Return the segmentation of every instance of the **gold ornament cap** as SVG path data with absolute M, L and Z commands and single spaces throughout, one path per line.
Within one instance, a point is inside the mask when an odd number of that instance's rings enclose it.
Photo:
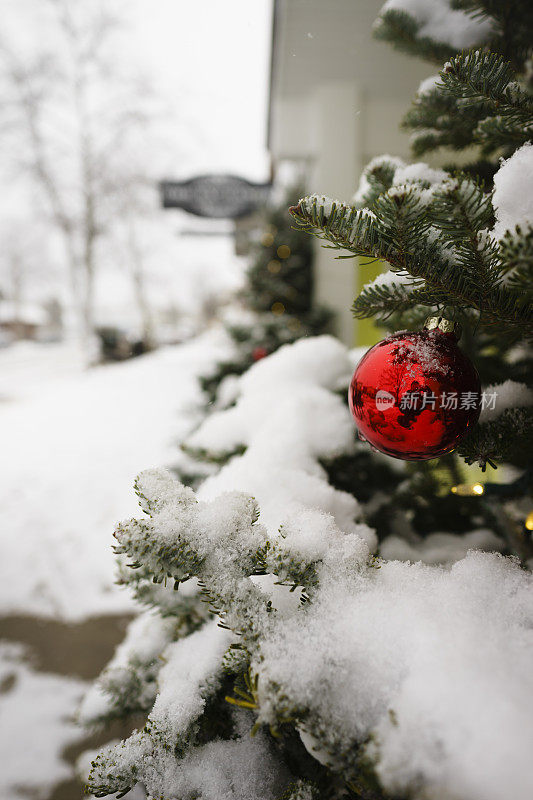
M 427 330 L 435 330 L 437 329 L 443 333 L 445 333 L 454 335 L 457 340 L 461 337 L 462 329 L 459 323 L 441 316 L 430 316 L 425 321 L 423 327 Z

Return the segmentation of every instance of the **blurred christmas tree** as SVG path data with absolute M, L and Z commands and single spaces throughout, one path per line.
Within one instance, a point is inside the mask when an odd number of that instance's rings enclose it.
M 242 305 L 237 319 L 228 322 L 225 327 L 234 344 L 234 357 L 218 364 L 214 371 L 200 379 L 201 385 L 211 403 L 216 399 L 219 386 L 225 377 L 241 375 L 255 362 L 278 349 L 282 345 L 307 335 L 315 335 L 326 330 L 332 314 L 313 303 L 313 244 L 294 230 L 293 221 L 287 210 L 290 202 L 296 202 L 301 193 L 296 189 L 290 189 L 281 203 L 264 209 L 263 228 L 259 239 L 251 242 L 252 258 L 246 277 L 246 284 L 240 295 Z

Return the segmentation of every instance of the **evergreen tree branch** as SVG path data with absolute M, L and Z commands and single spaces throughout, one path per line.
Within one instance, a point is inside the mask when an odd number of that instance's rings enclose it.
M 516 147 L 530 140 L 533 132 L 533 98 L 527 87 L 519 82 L 511 64 L 498 54 L 481 50 L 472 50 L 449 59 L 440 73 L 440 82 L 428 91 L 417 95 L 413 106 L 404 118 L 404 127 L 414 130 L 413 149 L 417 155 L 445 146 L 460 150 L 474 144 L 480 145 L 482 154 L 486 155 L 503 148 L 505 154 L 510 155 Z
M 460 178 L 435 193 L 435 209 L 429 210 L 413 187 L 393 187 L 376 201 L 373 212 L 361 210 L 314 195 L 303 199 L 291 210 L 298 227 L 328 242 L 331 247 L 346 250 L 352 255 L 383 259 L 388 262 L 393 270 L 407 272 L 415 278 L 424 279 L 429 295 L 420 295 L 420 302 L 437 301 L 462 308 L 471 308 L 482 314 L 484 325 L 500 325 L 505 332 L 519 325 L 524 336 L 533 336 L 533 315 L 528 297 L 513 288 L 501 284 L 496 266 L 497 255 L 493 243 L 479 239 L 479 231 L 486 227 L 492 214 L 489 198 L 472 182 Z
M 530 461 L 530 456 L 533 445 L 533 408 L 513 408 L 507 409 L 494 420 L 484 423 L 479 423 L 460 444 L 457 451 L 460 456 L 466 459 L 467 463 L 479 463 L 483 466 L 489 463 L 496 463 L 505 461 L 512 457 L 515 464 L 525 467 Z
M 437 42 L 427 37 L 419 35 L 420 26 L 415 19 L 404 11 L 397 9 L 387 9 L 377 20 L 374 27 L 374 34 L 377 39 L 391 43 L 395 48 L 410 55 L 414 55 L 435 63 L 440 64 L 456 53 L 455 49 L 449 45 L 442 42 Z

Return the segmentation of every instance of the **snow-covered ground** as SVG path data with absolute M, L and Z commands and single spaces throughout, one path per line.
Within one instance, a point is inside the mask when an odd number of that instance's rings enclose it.
M 24 662 L 25 653 L 20 645 L 0 643 L 0 680 L 6 689 L 0 693 L 0 712 L 4 734 L 1 743 L 1 755 L 2 769 L 0 779 L 0 800 L 14 800 L 18 798 L 45 798 L 53 785 L 71 776 L 73 770 L 61 756 L 61 748 L 83 737 L 84 731 L 73 721 L 73 710 L 79 702 L 86 685 L 81 681 L 66 677 L 36 672 Z
M 52 386 L 57 387 L 58 381 L 65 379 L 69 380 L 85 371 L 87 358 L 79 342 L 75 340 L 64 342 L 45 344 L 22 340 L 4 348 L 0 348 L 0 418 L 2 417 L 7 403 L 31 397 Z
M 131 485 L 136 474 L 147 466 L 170 465 L 179 460 L 178 442 L 195 422 L 200 395 L 196 378 L 227 351 L 228 344 L 220 330 L 214 330 L 187 344 L 164 348 L 150 355 L 118 364 L 85 369 L 83 352 L 74 344 L 49 344 L 21 343 L 0 351 L 0 440 L 1 444 L 0 523 L 3 556 L 0 571 L 0 617 L 18 613 L 77 621 L 96 615 L 135 610 L 129 594 L 114 585 L 113 529 L 117 521 L 139 511 Z M 73 720 L 85 683 L 72 677 L 35 671 L 31 649 L 15 643 L 0 643 L 0 714 L 2 719 L 0 800 L 34 797 L 46 798 L 53 784 L 73 777 L 73 768 L 62 756 L 62 749 L 85 735 Z M 68 673 L 68 652 L 64 670 Z
M 96 614 L 132 610 L 130 595 L 114 586 L 113 530 L 117 521 L 138 511 L 131 485 L 136 474 L 146 467 L 172 464 L 178 457 L 177 444 L 195 420 L 195 407 L 200 394 L 195 378 L 225 351 L 227 343 L 216 329 L 185 345 L 165 348 L 143 357 L 118 364 L 84 370 L 81 355 L 72 346 L 27 344 L 0 351 L 0 436 L 2 460 L 2 479 L 0 483 L 0 507 L 3 557 L 0 573 L 0 614 L 27 613 L 76 620 Z

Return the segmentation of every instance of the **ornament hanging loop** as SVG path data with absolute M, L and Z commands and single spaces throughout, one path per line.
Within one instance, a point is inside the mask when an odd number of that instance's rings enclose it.
M 443 333 L 453 334 L 456 340 L 460 339 L 462 332 L 462 328 L 459 323 L 448 319 L 442 316 L 430 316 L 425 321 L 423 327 L 427 330 L 435 330 L 437 329 Z

